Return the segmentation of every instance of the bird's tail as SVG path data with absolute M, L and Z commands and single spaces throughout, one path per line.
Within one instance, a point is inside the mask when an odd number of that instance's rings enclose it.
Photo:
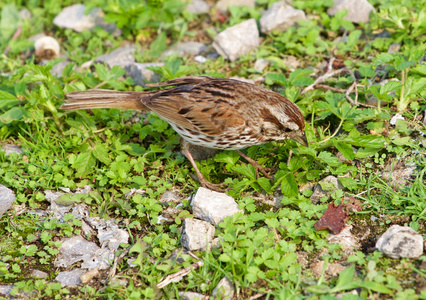
M 92 89 L 94 90 L 72 92 L 66 95 L 64 104 L 59 108 L 65 110 L 72 110 L 96 108 L 119 108 L 128 109 L 147 110 L 147 107 L 143 104 L 142 99 L 150 94 L 155 92 L 128 92 L 108 90 L 98 89 Z

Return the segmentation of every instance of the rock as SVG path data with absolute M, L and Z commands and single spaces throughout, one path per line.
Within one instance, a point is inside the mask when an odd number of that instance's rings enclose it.
M 70 62 L 68 59 L 63 61 L 62 61 L 53 66 L 51 70 L 50 71 L 51 74 L 56 77 L 61 78 L 62 76 L 63 71 L 65 68 Z
M 313 194 L 310 197 L 311 202 L 314 204 L 317 204 L 321 201 L 319 200 L 323 197 L 327 197 L 329 200 L 331 196 L 330 197 L 331 192 L 335 192 L 338 189 L 342 189 L 344 188 L 342 184 L 340 182 L 337 177 L 330 175 L 323 179 L 317 184 L 315 185 Z
M 85 220 L 91 225 L 92 228 L 96 228 L 98 231 L 97 237 L 102 248 L 108 248 L 109 250 L 116 251 L 119 247 L 121 243 L 126 244 L 128 243 L 129 236 L 128 232 L 124 230 L 119 228 L 117 224 L 115 224 L 114 219 L 105 220 L 98 217 L 90 217 Z
M 135 53 L 136 49 L 134 46 L 127 46 L 129 47 L 124 47 L 118 48 L 110 53 L 101 55 L 95 59 L 95 63 L 101 63 L 106 64 L 110 69 L 114 66 L 120 66 L 124 68 L 128 68 L 127 67 L 135 62 L 134 51 Z
M 60 272 L 55 279 L 57 281 L 61 283 L 62 287 L 68 287 L 66 286 L 77 287 L 81 282 L 80 278 L 86 271 L 83 269 L 74 269 L 76 270 Z
M 37 39 L 34 44 L 35 51 L 35 55 L 38 61 L 55 59 L 59 57 L 60 51 L 60 46 L 57 40 L 52 37 L 48 36 L 44 36 Z
M 79 236 L 75 236 L 70 238 L 69 238 L 62 241 L 62 245 L 59 249 L 58 256 L 54 262 L 55 267 L 68 267 L 77 262 L 82 261 L 89 261 L 92 259 L 92 255 L 100 249 L 95 243 L 86 241 L 83 237 Z
M 47 278 L 50 276 L 47 273 L 36 269 L 35 269 L 31 272 L 30 276 L 32 277 L 41 278 Z
M 376 248 L 387 256 L 391 258 L 416 258 L 420 257 L 423 253 L 423 239 L 421 235 L 411 228 L 397 225 L 393 225 L 379 238 L 376 244 Z
M 338 263 L 328 263 L 326 268 L 325 270 L 325 274 L 327 278 L 336 276 L 345 269 L 348 268 Z M 321 260 L 321 261 L 314 262 L 310 267 L 315 277 L 320 277 L 323 273 L 324 263 L 325 262 Z
M 18 14 L 19 18 L 19 19 L 24 20 L 30 20 L 32 18 L 32 14 L 31 13 L 28 9 L 24 8 L 25 9 L 21 9 Z
M 228 28 L 217 35 L 213 42 L 213 46 L 217 52 L 231 61 L 236 61 L 239 57 L 248 53 L 260 45 L 260 39 L 256 21 L 255 19 L 250 19 L 234 26 Z
M 0 217 L 10 208 L 16 199 L 16 197 L 13 191 L 5 186 L 0 184 Z
M 208 246 L 213 239 L 215 231 L 215 228 L 209 223 L 201 220 L 186 218 L 183 223 L 181 240 L 182 246 L 191 251 L 200 250 L 206 250 Z
M 191 3 L 186 6 L 186 10 L 191 13 L 198 14 L 208 13 L 210 10 L 210 8 L 208 4 L 203 0 L 192 0 L 192 3 Z
M 392 54 L 398 53 L 400 51 L 401 47 L 401 43 L 393 43 L 391 44 L 390 44 L 388 48 L 387 53 Z
M 215 7 L 218 10 L 223 12 L 227 11 L 229 7 L 234 6 L 246 6 L 252 8 L 256 7 L 255 6 L 256 0 L 221 0 L 219 1 L 218 1 Z
M 285 65 L 289 70 L 289 71 L 293 71 L 297 69 L 300 65 L 301 63 L 297 57 L 289 55 L 284 55 L 283 62 Z
M 125 196 L 126 200 L 130 200 L 134 195 L 142 195 L 146 194 L 146 191 L 144 189 L 140 189 L 132 188 L 130 191 L 125 194 Z
M 269 64 L 268 60 L 264 59 L 257 59 L 254 64 L 254 69 L 260 73 L 261 72 L 266 68 Z
M 391 171 L 384 171 L 382 175 L 383 179 L 389 182 L 390 180 L 390 184 L 392 187 L 405 186 L 410 185 L 410 180 L 416 179 L 415 178 L 415 173 L 416 167 L 401 167 L 403 168 L 393 170 Z
M 201 300 L 208 299 L 208 297 L 198 293 L 192 292 L 179 292 L 179 299 L 184 300 Z
M 352 254 L 355 254 L 357 250 L 361 250 L 361 246 L 357 238 L 351 233 L 352 225 L 348 225 L 338 234 L 330 234 L 327 236 L 327 240 L 329 243 L 338 244 L 342 246 L 344 252 L 346 257 L 347 257 Z
M 12 285 L 0 285 L 0 294 L 1 296 L 5 295 L 6 296 L 10 296 L 10 294 L 14 286 Z
M 265 34 L 275 31 L 283 32 L 292 26 L 299 20 L 305 20 L 306 18 L 305 14 L 303 10 L 295 9 L 284 1 L 280 1 L 272 4 L 268 10 L 264 12 L 264 13 L 260 19 L 260 24 L 261 32 Z
M 23 154 L 23 152 L 22 148 L 16 145 L 8 144 L 6 144 L 1 146 L 1 152 L 2 150 L 5 154 L 5 156 L 7 156 L 11 154 L 11 153 L 15 153 L 19 155 L 22 154 Z
M 99 275 L 99 269 L 95 268 L 84 274 L 80 276 L 80 279 L 82 284 L 86 284 L 92 280 L 95 277 Z
M 187 55 L 198 55 L 206 51 L 207 47 L 205 44 L 198 42 L 192 41 L 188 41 L 190 42 L 179 42 L 174 45 L 168 49 L 164 52 L 163 51 L 162 57 L 166 57 L 170 55 L 186 56 Z
M 226 277 L 225 277 L 220 280 L 218 284 L 214 289 L 212 293 L 212 299 L 231 300 L 233 297 L 235 292 L 235 288 L 232 282 Z
M 349 10 L 344 19 L 356 23 L 364 22 L 363 23 L 369 22 L 369 16 L 371 11 L 375 11 L 373 6 L 366 0 L 335 0 L 334 5 L 327 10 L 327 13 L 333 17 L 338 11 L 345 9 Z
M 89 30 L 93 29 L 96 25 L 100 25 L 103 21 L 103 13 L 100 8 L 93 8 L 89 14 L 85 16 L 85 5 L 81 4 L 76 4 L 64 8 L 58 15 L 54 18 L 53 23 L 57 26 L 61 28 L 68 28 L 78 32 L 81 32 L 85 30 Z
M 143 86 L 146 86 L 147 83 L 156 83 L 160 81 L 161 79 L 161 75 L 153 71 L 147 69 L 147 67 L 160 66 L 160 67 L 164 65 L 163 63 L 135 63 L 128 65 L 126 68 L 127 72 L 126 76 L 129 77 L 133 78 L 135 84 Z
M 238 208 L 238 205 L 233 198 L 223 193 L 216 192 L 202 187 L 200 187 L 197 192 L 194 198 L 193 203 L 193 213 L 196 218 L 204 220 L 214 225 L 216 225 L 223 221 L 227 216 L 232 216 L 238 212 L 244 212 Z
M 168 202 L 180 202 L 181 197 L 176 192 L 172 191 L 165 191 L 162 195 L 159 201 L 159 202 L 165 204 L 166 206 Z
M 194 60 L 199 63 L 205 63 L 207 61 L 207 57 L 206 59 L 205 57 L 201 55 L 198 55 L 194 57 Z

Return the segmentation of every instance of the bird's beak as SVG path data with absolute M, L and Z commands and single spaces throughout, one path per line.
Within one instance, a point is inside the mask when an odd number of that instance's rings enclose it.
M 309 147 L 309 146 L 305 133 L 301 134 L 303 135 L 297 135 L 290 138 L 297 142 L 305 146 L 305 147 Z

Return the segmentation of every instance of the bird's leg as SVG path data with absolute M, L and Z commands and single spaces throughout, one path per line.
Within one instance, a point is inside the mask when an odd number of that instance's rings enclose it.
M 271 179 L 273 178 L 267 173 L 267 169 L 258 164 L 255 160 L 252 159 L 248 156 L 241 152 L 242 151 L 237 150 L 237 151 L 239 154 L 241 156 L 249 162 L 256 170 L 257 171 L 261 172 L 266 178 Z
M 219 187 L 222 187 L 226 185 L 225 183 L 219 184 L 214 184 L 208 181 L 207 181 L 198 168 L 195 161 L 192 156 L 192 155 L 189 150 L 189 145 L 186 145 L 182 143 L 183 145 L 183 150 L 185 155 L 188 159 L 193 167 L 196 173 L 200 183 L 201 183 L 203 187 L 219 192 L 223 192 L 227 190 L 228 189 L 222 189 Z

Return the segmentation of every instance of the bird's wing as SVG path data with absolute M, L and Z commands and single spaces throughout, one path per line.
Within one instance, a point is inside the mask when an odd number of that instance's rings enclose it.
M 164 90 L 143 99 L 144 104 L 164 119 L 181 127 L 191 130 L 199 131 L 206 135 L 218 135 L 228 128 L 233 127 L 242 126 L 246 123 L 244 119 L 233 106 L 233 92 L 236 87 L 234 81 L 230 84 L 222 85 L 225 80 L 215 79 L 212 80 L 208 77 L 187 77 L 165 82 L 163 86 L 175 85 L 179 86 Z

